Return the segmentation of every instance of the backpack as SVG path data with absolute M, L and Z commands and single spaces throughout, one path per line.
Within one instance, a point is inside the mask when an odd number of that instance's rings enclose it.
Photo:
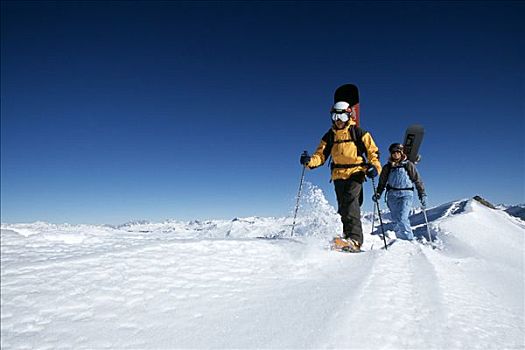
M 352 167 L 359 166 L 367 164 L 367 157 L 366 159 L 367 150 L 365 145 L 362 140 L 362 136 L 368 132 L 363 129 L 355 125 L 351 125 L 349 129 L 351 139 L 347 140 L 335 141 L 335 134 L 332 128 L 326 133 L 323 139 L 327 144 L 323 152 L 326 160 L 331 157 L 331 151 L 334 144 L 337 143 L 353 142 L 357 149 L 357 155 L 362 157 L 364 159 L 364 163 L 360 164 L 350 165 L 339 165 L 339 166 L 332 162 L 328 162 L 331 164 L 331 168 L 338 167 Z
M 408 190 L 412 191 L 414 190 L 414 186 L 413 185 L 409 187 L 395 187 L 391 185 L 388 181 L 390 179 L 389 177 L 392 170 L 393 169 L 398 169 L 402 168 L 404 169 L 409 180 L 413 183 L 413 181 L 410 175 L 409 168 L 409 161 L 402 161 L 404 162 L 400 165 L 392 167 L 390 162 L 388 166 L 384 166 L 383 169 L 386 175 L 385 176 L 387 180 L 386 186 L 385 187 L 387 192 L 392 190 L 397 191 Z M 385 199 L 386 201 L 386 196 Z

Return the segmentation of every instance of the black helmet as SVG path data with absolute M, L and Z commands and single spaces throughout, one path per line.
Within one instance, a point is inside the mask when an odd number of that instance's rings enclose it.
M 392 153 L 396 151 L 403 153 L 404 149 L 403 145 L 399 143 L 394 143 L 389 146 L 389 152 Z

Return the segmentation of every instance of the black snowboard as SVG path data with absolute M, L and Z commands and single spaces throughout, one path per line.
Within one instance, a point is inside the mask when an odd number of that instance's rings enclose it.
M 419 154 L 419 149 L 421 145 L 423 139 L 424 133 L 424 129 L 422 125 L 415 124 L 408 127 L 405 133 L 404 142 L 404 149 L 408 159 L 414 163 L 418 163 L 421 160 L 421 156 Z
M 353 84 L 346 84 L 337 88 L 334 94 L 334 103 L 343 101 L 349 103 L 352 108 L 354 113 L 353 117 L 359 127 L 359 92 L 357 86 Z
M 353 84 L 346 84 L 337 88 L 334 94 L 334 103 L 342 101 L 349 103 L 351 107 L 352 106 L 359 103 L 359 94 L 357 86 Z

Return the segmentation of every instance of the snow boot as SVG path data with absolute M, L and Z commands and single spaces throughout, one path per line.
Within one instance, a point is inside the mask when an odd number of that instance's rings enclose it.
M 341 238 L 340 236 L 336 236 L 332 241 L 331 243 L 332 249 L 339 251 L 350 252 L 360 252 L 360 244 L 354 240 Z

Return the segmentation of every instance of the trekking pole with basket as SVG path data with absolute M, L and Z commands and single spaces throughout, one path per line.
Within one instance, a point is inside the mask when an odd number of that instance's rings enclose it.
M 384 230 L 382 219 L 380 211 L 379 201 L 374 201 L 375 203 L 374 207 L 377 207 L 377 210 L 381 228 L 382 232 L 383 239 L 384 243 L 385 250 L 387 250 L 386 236 Z M 374 178 L 371 178 L 374 192 L 374 194 L 376 193 L 376 189 L 375 182 Z
M 426 211 L 426 207 L 424 206 L 422 206 L 423 213 L 425 221 L 428 238 L 428 240 L 432 247 L 434 248 L 434 244 L 433 243 L 432 238 L 429 227 L 428 219 Z
M 300 199 L 302 190 L 302 187 L 305 175 L 306 165 L 303 165 L 303 167 L 299 186 L 296 203 L 294 214 L 293 222 L 291 232 L 291 237 L 293 237 L 294 233 L 294 229 L 295 227 L 297 214 L 299 206 Z M 303 155 L 307 155 L 307 151 L 303 151 Z

